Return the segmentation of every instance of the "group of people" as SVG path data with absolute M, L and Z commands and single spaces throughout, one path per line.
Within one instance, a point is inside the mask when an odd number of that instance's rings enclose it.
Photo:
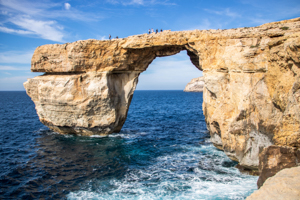
M 152 33 L 156 33 L 157 34 L 159 32 L 157 28 L 155 32 L 154 32 L 153 28 L 151 29 L 149 29 L 148 33 L 151 34 Z M 109 40 L 111 40 L 111 36 L 109 33 Z M 118 39 L 118 36 L 116 36 L 115 39 Z M 163 32 L 162 28 L 160 31 L 161 32 Z
M 111 40 L 111 35 L 109 33 L 109 40 Z M 114 37 L 117 39 L 118 39 L 118 36 Z
M 149 34 L 154 33 L 153 27 L 151 30 L 150 28 L 148 32 Z M 155 33 L 158 33 L 158 29 L 157 28 Z M 163 31 L 161 28 L 160 32 L 164 32 Z

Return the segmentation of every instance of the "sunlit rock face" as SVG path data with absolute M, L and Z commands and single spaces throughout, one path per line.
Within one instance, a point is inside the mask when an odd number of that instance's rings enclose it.
M 271 200 L 269 199 L 276 200 L 299 200 L 300 198 L 300 187 L 299 183 L 300 175 L 300 166 L 296 167 L 284 169 L 276 174 L 275 176 L 271 177 L 268 179 L 266 181 L 260 189 L 256 191 L 248 197 L 247 198 L 246 200 Z
M 294 19 L 285 21 L 270 23 L 258 27 L 223 30 L 201 30 L 175 32 L 167 31 L 156 34 L 148 34 L 132 36 L 122 39 L 101 41 L 95 40 L 78 41 L 73 43 L 40 46 L 33 53 L 31 71 L 36 72 L 45 72 L 45 74 L 28 80 L 24 85 L 28 94 L 35 103 L 37 112 L 41 121 L 50 128 L 62 134 L 71 133 L 85 135 L 102 134 L 104 135 L 119 131 L 125 121 L 129 105 L 138 80 L 139 74 L 147 69 L 149 65 L 156 57 L 171 56 L 185 49 L 193 64 L 199 69 L 203 71 L 205 86 L 203 92 L 203 109 L 211 139 L 215 146 L 225 151 L 228 156 L 246 167 L 255 169 L 258 165 L 258 154 L 262 148 L 273 144 L 300 147 L 300 53 L 300 19 Z

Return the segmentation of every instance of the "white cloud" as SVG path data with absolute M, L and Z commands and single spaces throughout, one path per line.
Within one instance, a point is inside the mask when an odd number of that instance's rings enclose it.
M 144 4 L 144 1 L 142 0 L 133 0 L 129 3 L 131 4 L 135 4 L 142 5 Z
M 62 27 L 57 25 L 55 21 L 48 21 L 36 20 L 26 17 L 17 17 L 15 18 L 9 19 L 12 23 L 32 33 L 44 39 L 46 39 L 59 42 L 63 42 L 63 38 L 64 36 L 62 32 L 61 31 Z
M 9 12 L 7 13 L 16 12 L 23 13 L 29 15 L 36 15 L 43 12 L 43 10 L 53 6 L 50 4 L 45 4 L 38 1 L 34 2 L 32 2 L 24 0 L 0 0 L 0 3 L 3 7 L 0 9 L 4 12 Z
M 226 16 L 234 18 L 239 17 L 241 16 L 237 13 L 232 11 L 228 8 L 220 10 L 203 9 L 209 13 L 213 14 Z
M 12 91 L 12 90 L 16 91 L 25 90 L 23 86 L 23 83 L 27 81 L 28 78 L 31 78 L 37 75 L 32 73 L 31 75 L 25 76 L 20 76 L 10 77 L 0 78 L 0 91 Z
M 0 27 L 0 32 L 10 33 L 23 34 L 33 34 L 33 32 L 29 31 L 21 30 L 17 30 L 1 26 Z
M 169 2 L 169 0 L 105 0 L 109 3 L 114 4 L 132 5 L 144 5 L 142 6 L 155 5 L 157 4 L 162 5 L 177 5 L 174 3 Z
M 22 70 L 26 71 L 24 70 L 30 70 L 30 66 L 28 67 L 20 67 L 6 66 L 1 66 L 0 64 L 0 70 L 11 71 Z
M 29 35 L 37 36 L 41 38 L 58 42 L 64 42 L 65 35 L 64 28 L 57 20 L 61 18 L 62 19 L 68 19 L 80 21 L 96 21 L 102 16 L 98 14 L 86 13 L 82 12 L 73 8 L 71 10 L 71 4 L 67 3 L 53 3 L 51 1 L 40 1 L 18 0 L 0 0 L 0 16 L 4 19 L 0 25 L 0 31 L 2 32 L 14 34 Z M 65 9 L 60 9 L 63 5 Z
M 207 30 L 212 28 L 211 23 L 208 19 L 203 19 L 201 23 L 193 28 L 192 29 L 192 30 L 197 29 L 203 30 Z
M 100 40 L 107 40 L 107 37 L 105 36 L 97 36 L 97 39 Z
M 0 52 L 0 63 L 7 63 L 30 64 L 31 62 L 31 58 L 32 56 L 34 51 L 21 52 L 19 51 L 8 51 L 6 52 Z
M 64 6 L 66 10 L 69 10 L 71 7 L 72 6 L 68 3 L 65 3 Z

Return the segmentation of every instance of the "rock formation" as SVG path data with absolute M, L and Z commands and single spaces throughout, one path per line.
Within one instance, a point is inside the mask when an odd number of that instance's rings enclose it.
M 203 92 L 204 84 L 205 84 L 204 82 L 204 78 L 202 77 L 197 77 L 199 78 L 195 78 L 190 81 L 186 86 L 184 90 L 186 92 Z
M 266 181 L 260 189 L 256 191 L 247 198 L 246 200 L 299 200 L 300 198 L 300 186 L 299 182 L 300 178 L 300 165 L 299 167 L 295 167 L 287 169 L 284 169 L 276 174 L 276 175 L 266 180 Z
M 267 147 L 260 153 L 259 162 L 259 169 L 260 175 L 257 184 L 259 189 L 261 187 L 268 178 L 274 176 L 276 173 L 285 168 L 289 168 L 293 167 L 300 166 L 300 149 L 297 150 L 296 148 L 284 146 L 279 146 L 274 145 Z
M 203 109 L 208 129 L 211 135 L 211 141 L 232 159 L 238 161 L 242 166 L 252 169 L 258 169 L 258 155 L 261 149 L 273 144 L 294 147 L 300 147 L 300 19 L 293 19 L 263 25 L 251 28 L 241 28 L 226 30 L 201 30 L 175 32 L 165 31 L 161 33 L 139 35 L 121 39 L 101 41 L 95 40 L 78 41 L 73 43 L 40 46 L 36 49 L 32 58 L 31 71 L 36 72 L 45 72 L 45 74 L 28 80 L 24 85 L 28 94 L 35 103 L 37 112 L 42 123 L 55 131 L 63 134 L 70 133 L 85 135 L 100 134 L 104 135 L 119 131 L 125 121 L 129 105 L 138 80 L 139 74 L 147 69 L 150 63 L 157 57 L 173 55 L 185 49 L 191 61 L 198 69 L 203 71 L 205 85 L 203 93 Z

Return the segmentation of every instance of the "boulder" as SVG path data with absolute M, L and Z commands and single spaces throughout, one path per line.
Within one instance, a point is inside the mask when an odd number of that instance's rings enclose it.
M 299 200 L 300 198 L 300 186 L 299 182 L 300 178 L 300 166 L 299 166 L 297 167 L 296 167 L 284 169 L 279 172 L 274 176 L 267 179 L 260 189 L 251 194 L 250 196 L 245 199 L 248 200 Z
M 257 184 L 259 189 L 261 187 L 268 178 L 273 176 L 282 169 L 300 166 L 300 150 L 296 148 L 285 146 L 279 146 L 273 145 L 263 149 L 259 156 L 259 173 L 260 175 Z

